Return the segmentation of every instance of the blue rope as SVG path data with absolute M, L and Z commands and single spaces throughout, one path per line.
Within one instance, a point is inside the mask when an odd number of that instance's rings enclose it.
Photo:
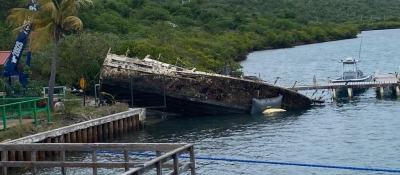
M 199 156 L 195 156 L 195 159 L 202 160 L 213 160 L 218 161 L 239 162 L 252 163 L 263 164 L 284 165 L 293 166 L 312 167 L 321 168 L 342 169 L 351 170 L 368 171 L 381 172 L 400 173 L 400 169 L 395 169 L 373 168 L 362 167 L 342 166 L 333 165 L 313 164 L 302 163 L 286 162 L 279 162 L 275 161 L 257 160 L 243 159 L 223 158 L 209 157 Z M 152 157 L 156 156 L 156 154 L 150 153 L 143 153 L 129 152 L 129 155 L 141 156 Z M 123 154 L 123 152 L 111 151 L 98 151 L 98 153 L 120 154 Z M 189 156 L 185 155 L 181 155 L 180 158 L 190 158 Z M 92 152 L 90 151 L 83 151 L 86 152 Z

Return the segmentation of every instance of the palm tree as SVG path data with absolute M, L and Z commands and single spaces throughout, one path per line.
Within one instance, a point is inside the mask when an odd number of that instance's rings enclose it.
M 25 20 L 29 18 L 29 21 L 34 27 L 31 38 L 33 41 L 30 46 L 32 50 L 37 50 L 52 41 L 54 42 L 53 54 L 51 64 L 51 73 L 49 83 L 49 89 L 48 94 L 50 103 L 52 105 L 55 82 L 58 45 L 60 39 L 64 36 L 64 32 L 69 31 L 83 31 L 83 23 L 76 15 L 78 14 L 78 10 L 92 5 L 94 3 L 90 0 L 37 0 L 40 8 L 36 11 L 22 8 L 15 8 L 11 10 L 8 20 L 12 23 L 22 25 L 14 30 L 19 31 L 28 24 L 23 25 Z

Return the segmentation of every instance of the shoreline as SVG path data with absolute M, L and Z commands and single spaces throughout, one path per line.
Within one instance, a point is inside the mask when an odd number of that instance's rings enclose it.
M 336 41 L 351 39 L 358 38 L 358 34 L 362 34 L 362 32 L 367 31 L 372 31 L 387 30 L 391 30 L 400 29 L 400 28 L 396 28 L 378 29 L 374 29 L 369 28 L 361 30 L 359 32 L 356 36 L 348 37 L 350 38 L 336 39 L 330 39 L 327 41 L 313 41 L 309 43 L 305 42 L 296 42 L 291 45 L 288 47 L 278 47 L 268 46 L 261 48 L 263 49 L 249 51 L 245 54 L 236 59 L 233 59 L 237 62 L 243 61 L 246 60 L 248 55 L 253 52 L 260 51 L 272 50 L 279 49 L 293 48 L 293 47 L 305 45 L 322 43 Z
M 297 46 L 300 46 L 314 44 L 322 43 L 336 41 L 344 40 L 357 38 L 357 36 L 348 38 L 340 39 L 331 39 L 327 41 L 314 41 L 309 43 L 305 42 L 297 42 L 293 44 L 288 47 L 274 47 L 270 46 L 264 47 L 263 48 L 258 50 L 254 50 L 246 52 L 246 54 L 240 57 L 238 58 L 240 59 L 235 59 L 236 62 L 238 62 L 246 60 L 248 55 L 253 52 L 262 51 L 271 50 L 282 49 L 293 48 Z M 388 29 L 381 29 L 384 30 L 390 30 Z M 372 31 L 370 30 L 365 30 L 368 31 Z

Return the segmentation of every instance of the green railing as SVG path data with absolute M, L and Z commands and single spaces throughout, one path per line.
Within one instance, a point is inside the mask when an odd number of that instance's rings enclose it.
M 20 123 L 22 123 L 22 118 L 28 116 L 33 116 L 35 126 L 39 125 L 38 124 L 38 119 L 37 114 L 41 112 L 46 112 L 47 118 L 47 122 L 50 122 L 50 107 L 48 98 L 32 97 L 28 98 L 6 98 L 0 99 L 1 118 L 0 116 L 0 118 L 3 123 L 3 130 L 7 130 L 7 119 L 16 118 L 18 118 Z M 41 108 L 40 103 L 42 100 L 46 100 L 46 105 L 42 107 Z

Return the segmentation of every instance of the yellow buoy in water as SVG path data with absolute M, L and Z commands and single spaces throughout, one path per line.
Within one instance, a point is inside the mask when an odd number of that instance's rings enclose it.
M 263 114 L 267 114 L 279 112 L 284 112 L 287 110 L 276 108 L 270 108 L 265 110 L 264 109 Z

